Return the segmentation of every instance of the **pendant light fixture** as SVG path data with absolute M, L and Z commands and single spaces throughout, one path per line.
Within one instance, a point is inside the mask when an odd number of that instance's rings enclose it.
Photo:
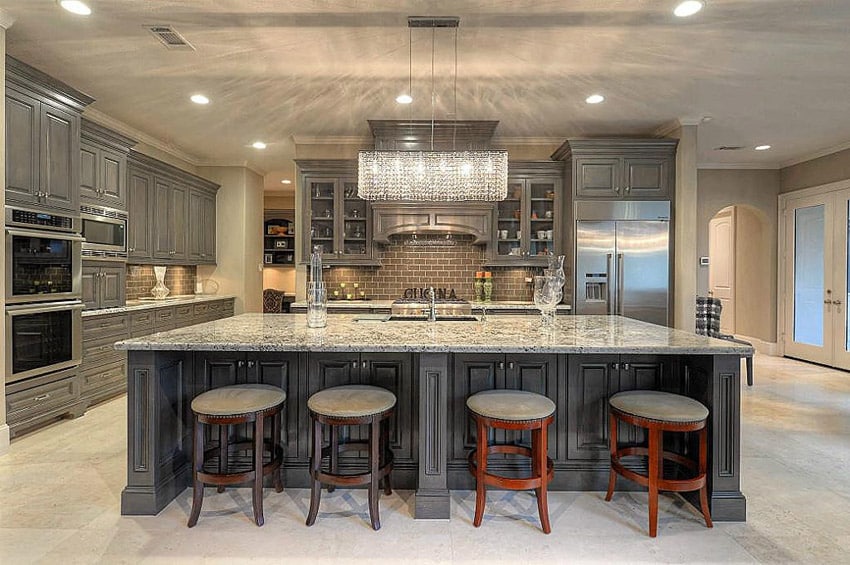
M 437 28 L 454 28 L 454 116 L 457 121 L 457 29 L 459 25 L 459 17 L 409 17 L 408 28 L 431 28 L 431 146 L 429 151 L 410 151 L 388 150 L 360 151 L 358 158 L 358 196 L 368 200 L 443 201 L 501 201 L 507 196 L 507 179 L 508 157 L 507 150 L 455 150 L 454 143 L 451 151 L 434 151 L 434 131 L 436 108 L 434 61 Z M 410 73 L 412 78 L 412 50 L 411 46 Z M 408 89 L 413 84 L 410 79 Z

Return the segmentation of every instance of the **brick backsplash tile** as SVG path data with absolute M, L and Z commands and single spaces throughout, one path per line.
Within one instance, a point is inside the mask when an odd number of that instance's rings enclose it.
M 152 265 L 128 265 L 126 289 L 127 293 L 127 300 L 134 300 L 151 295 L 151 289 L 157 284 Z M 182 295 L 194 293 L 196 278 L 196 266 L 169 265 L 166 270 L 164 284 L 170 291 L 170 295 Z
M 391 300 L 403 296 L 405 289 L 432 286 L 454 289 L 458 298 L 474 300 L 473 287 L 475 272 L 484 270 L 485 247 L 473 245 L 471 237 L 456 237 L 457 245 L 450 247 L 405 246 L 401 238 L 393 237 L 390 244 L 377 251 L 383 267 L 332 267 L 324 271 L 324 279 L 331 295 L 336 291 L 339 298 L 344 298 L 345 294 L 354 292 L 354 284 L 358 284 L 357 293 L 365 292 L 366 298 L 374 300 Z M 542 273 L 542 268 L 489 267 L 493 281 L 493 300 L 532 300 L 532 287 L 525 279 Z M 569 301 L 569 289 L 565 287 L 565 301 Z M 346 284 L 345 290 L 340 287 L 342 283 Z

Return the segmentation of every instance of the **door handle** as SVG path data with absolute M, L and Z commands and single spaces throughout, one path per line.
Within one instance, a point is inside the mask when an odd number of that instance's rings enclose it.
M 833 302 L 832 300 L 826 299 L 824 300 L 824 304 L 832 304 Z
M 606 298 L 606 314 L 611 315 L 611 294 L 613 286 L 611 279 L 611 274 L 612 254 L 608 253 L 606 256 L 606 277 L 607 291 L 608 295 Z
M 842 303 L 842 301 L 840 300 L 833 300 L 832 303 L 836 305 L 841 305 Z
M 617 256 L 618 263 L 617 268 L 617 276 L 618 280 L 617 289 L 617 295 L 618 301 L 616 314 L 623 315 L 623 302 L 624 266 L 624 253 L 618 253 Z

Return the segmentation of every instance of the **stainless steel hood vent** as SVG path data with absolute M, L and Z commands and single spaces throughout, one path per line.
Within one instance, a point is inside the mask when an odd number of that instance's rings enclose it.
M 414 235 L 439 234 L 470 235 L 474 237 L 473 244 L 486 244 L 491 238 L 494 204 L 490 203 L 474 203 L 466 202 L 461 205 L 455 204 L 429 204 L 424 207 L 421 203 L 405 202 L 377 202 L 372 204 L 373 230 L 373 241 L 380 243 L 387 244 L 392 235 Z

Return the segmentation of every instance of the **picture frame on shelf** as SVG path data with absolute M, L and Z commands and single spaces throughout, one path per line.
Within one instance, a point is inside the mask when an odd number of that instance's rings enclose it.
M 264 256 L 264 264 L 272 264 L 273 262 L 273 254 L 271 253 L 265 253 Z
M 288 245 L 289 245 L 288 241 L 285 239 L 278 239 L 280 240 L 275 240 L 274 244 L 274 248 L 277 249 L 288 249 Z

